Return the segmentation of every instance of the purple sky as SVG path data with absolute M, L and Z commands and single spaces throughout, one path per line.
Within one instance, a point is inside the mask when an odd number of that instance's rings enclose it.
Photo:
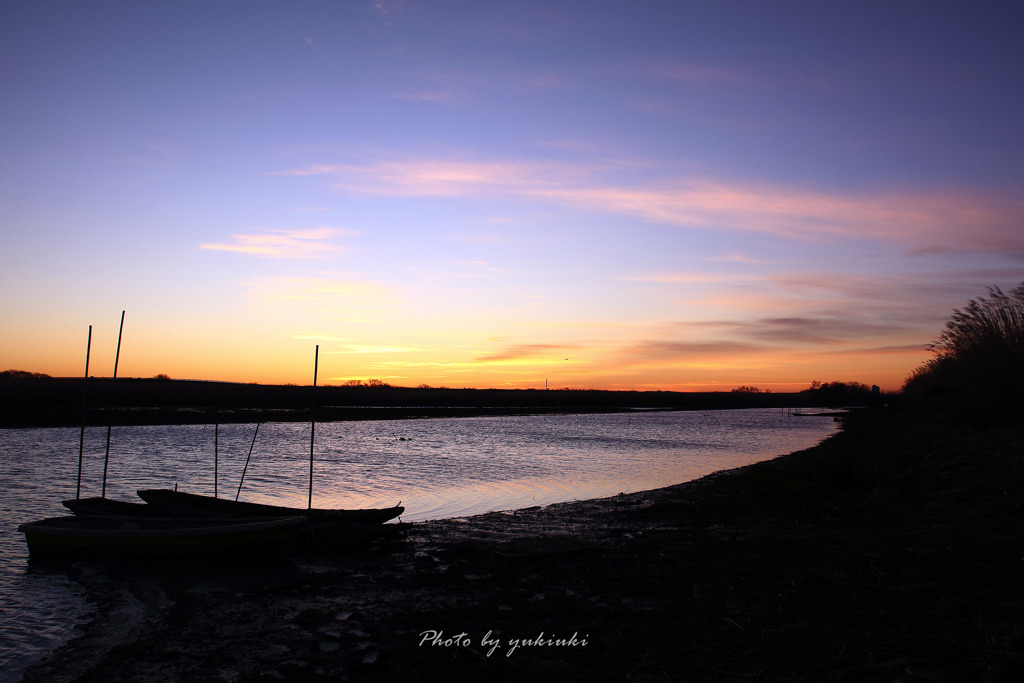
M 811 381 L 857 380 L 893 389 L 923 360 L 950 313 L 994 284 L 1008 289 L 1024 279 L 1024 45 L 1024 5 L 1006 2 L 175 2 L 6 2 L 0 5 L 0 251 L 3 255 L 0 368 L 80 375 L 87 325 L 94 324 L 95 375 L 111 373 L 119 312 L 128 309 L 120 375 L 307 383 L 313 344 L 319 344 L 324 381 L 375 378 L 401 385 L 531 387 L 726 389 L 745 383 L 778 390 L 805 388 Z

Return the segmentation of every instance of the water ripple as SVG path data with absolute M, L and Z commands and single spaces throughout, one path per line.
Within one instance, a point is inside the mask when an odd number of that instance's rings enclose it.
M 314 505 L 321 507 L 384 507 L 403 501 L 406 521 L 461 516 L 655 488 L 694 479 L 714 471 L 742 465 L 814 445 L 836 428 L 829 419 L 784 417 L 778 410 L 499 417 L 330 423 L 317 425 L 314 455 Z M 31 567 L 22 536 L 15 531 L 18 523 L 65 513 L 59 500 L 74 497 L 78 455 L 78 429 L 0 429 L 0 489 L 6 493 L 0 510 L 0 683 L 18 680 L 24 667 L 67 639 L 90 611 L 79 589 L 65 574 Z M 139 488 L 172 488 L 232 498 L 236 495 L 254 434 L 254 425 L 223 425 L 216 429 L 217 469 L 214 478 L 214 426 L 115 427 L 112 431 L 106 495 L 131 501 Z M 309 482 L 309 424 L 272 423 L 260 427 L 239 499 L 306 507 Z M 100 495 L 107 428 L 87 429 L 83 467 L 83 496 Z

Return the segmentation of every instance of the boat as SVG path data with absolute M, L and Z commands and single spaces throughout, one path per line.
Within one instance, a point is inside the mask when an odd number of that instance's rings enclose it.
M 302 531 L 301 541 L 294 546 L 296 551 L 340 553 L 367 547 L 375 541 L 396 536 L 414 526 L 407 523 L 383 523 L 374 519 L 385 515 L 361 515 L 372 521 L 356 521 L 365 510 L 336 510 L 325 512 L 348 513 L 348 519 L 343 515 L 323 515 L 309 519 Z M 79 517 L 103 518 L 125 521 L 137 521 L 146 524 L 159 520 L 176 524 L 180 528 L 188 528 L 189 522 L 200 520 L 202 526 L 214 518 L 229 524 L 237 524 L 249 520 L 261 518 L 248 514 L 218 514 L 198 508 L 173 508 L 141 502 L 137 503 L 95 497 L 62 501 L 63 505 Z
M 311 422 L 310 441 L 308 507 L 300 508 L 238 501 L 217 496 L 208 496 L 167 489 L 146 489 L 137 491 L 137 495 L 149 504 L 158 507 L 199 512 L 206 514 L 231 516 L 272 515 L 282 516 L 299 515 L 307 517 L 311 523 L 322 522 L 381 524 L 400 516 L 405 511 L 401 504 L 388 508 L 346 509 L 313 508 L 313 479 L 315 418 Z M 317 387 L 318 344 L 315 349 L 313 387 Z M 250 445 L 250 457 L 253 450 Z M 247 469 L 249 459 L 245 461 Z
M 105 498 L 110 429 L 104 467 L 103 492 L 99 497 L 81 498 L 81 442 L 76 498 L 62 501 L 74 516 L 53 517 L 20 525 L 17 530 L 25 535 L 30 554 L 72 557 L 89 556 L 126 558 L 131 557 L 274 556 L 304 551 L 342 552 L 365 546 L 380 538 L 399 534 L 413 525 L 400 523 L 384 524 L 405 512 L 402 506 L 376 509 L 312 509 L 312 437 L 311 433 L 309 505 L 307 509 L 243 502 L 221 498 L 213 497 L 162 489 L 139 490 L 138 494 L 144 503 L 114 500 Z M 88 352 L 87 348 L 86 377 L 88 373 Z M 215 482 L 216 478 L 216 445 L 215 441 Z
M 182 519 L 123 517 L 107 517 L 77 515 L 48 518 L 20 525 L 17 530 L 24 534 L 30 555 L 75 556 L 126 558 L 181 558 L 223 556 L 236 557 L 240 555 L 277 556 L 291 553 L 302 547 L 307 533 L 307 520 L 300 516 L 257 518 L 208 518 Z
M 183 517 L 187 518 L 210 517 L 211 515 L 198 511 L 192 510 L 168 508 L 141 502 L 121 501 L 98 496 L 92 497 L 63 500 L 62 505 L 76 515 L 84 516 L 103 517 L 162 518 L 176 518 Z
M 148 504 L 163 508 L 204 513 L 209 515 L 240 516 L 281 516 L 298 515 L 307 517 L 312 521 L 325 521 L 359 523 L 383 523 L 398 517 L 404 512 L 405 508 L 400 505 L 386 508 L 345 509 L 299 508 L 239 501 L 225 498 L 219 498 L 167 489 L 145 489 L 137 491 L 137 495 Z

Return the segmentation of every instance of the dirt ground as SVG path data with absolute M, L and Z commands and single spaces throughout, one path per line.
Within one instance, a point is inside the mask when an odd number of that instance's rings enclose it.
M 845 429 L 816 448 L 665 489 L 517 511 L 418 524 L 402 538 L 351 556 L 299 558 L 271 565 L 166 565 L 155 567 L 79 563 L 66 569 L 85 586 L 99 608 L 84 634 L 26 673 L 26 683 L 66 681 L 519 681 L 539 678 L 562 681 L 1024 681 L 1024 441 L 1020 432 L 1003 428 L 979 431 L 881 409 L 851 417 Z

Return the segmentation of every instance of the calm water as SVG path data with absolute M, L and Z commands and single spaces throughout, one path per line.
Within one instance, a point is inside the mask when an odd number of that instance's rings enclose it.
M 836 429 L 828 418 L 791 418 L 776 410 L 744 410 L 349 422 L 320 424 L 316 426 L 314 504 L 318 507 L 383 507 L 401 502 L 407 509 L 403 522 L 452 517 L 651 489 L 694 479 L 714 471 L 740 466 L 814 445 Z M 0 683 L 18 680 L 24 667 L 69 638 L 90 610 L 78 585 L 60 571 L 28 565 L 23 536 L 15 530 L 19 523 L 66 513 L 59 500 L 74 497 L 79 444 L 79 429 L 0 429 L 0 616 Z M 136 488 L 178 488 L 195 493 L 214 494 L 214 426 L 152 426 L 113 428 L 107 488 L 108 497 L 133 500 Z M 260 426 L 239 499 L 306 507 L 308 488 L 309 424 L 270 423 Z M 234 498 L 254 434 L 254 425 L 223 425 L 217 431 L 219 459 L 217 493 Z M 86 430 L 82 497 L 100 494 L 106 427 Z

